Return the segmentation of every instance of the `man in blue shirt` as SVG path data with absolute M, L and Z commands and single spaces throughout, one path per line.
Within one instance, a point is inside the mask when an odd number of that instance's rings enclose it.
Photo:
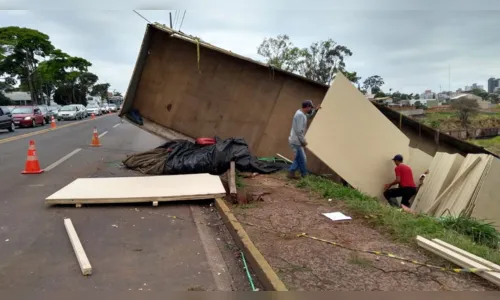
M 307 128 L 308 118 L 312 118 L 316 113 L 320 107 L 315 108 L 311 100 L 307 100 L 302 103 L 302 109 L 297 110 L 293 118 L 291 131 L 289 138 L 289 144 L 295 153 L 295 157 L 293 163 L 290 167 L 288 177 L 291 178 L 295 178 L 295 174 L 298 169 L 303 177 L 307 175 L 305 147 L 307 146 L 307 142 L 305 139 L 306 130 Z

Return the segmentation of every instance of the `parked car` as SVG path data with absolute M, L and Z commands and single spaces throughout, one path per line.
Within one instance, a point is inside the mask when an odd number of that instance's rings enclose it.
M 38 125 L 45 125 L 45 119 L 40 109 L 40 108 L 32 106 L 18 106 L 11 111 L 12 117 L 16 126 L 23 127 L 35 127 Z
M 85 112 L 80 108 L 76 105 L 66 105 L 61 108 L 58 113 L 57 118 L 58 121 L 63 120 L 80 120 L 84 118 L 84 116 Z
M 40 105 L 39 104 L 38 109 L 39 107 L 44 117 L 45 121 L 47 124 L 51 122 L 52 116 L 56 117 L 52 110 L 50 110 L 49 106 L 45 105 Z
M 55 119 L 56 118 L 57 120 L 57 116 L 59 109 L 62 107 L 56 106 L 49 106 L 49 109 L 52 113 Z
M 106 114 L 109 113 L 109 108 L 108 104 L 102 104 L 101 107 L 101 111 Z
M 101 115 L 102 113 L 101 108 L 96 104 L 88 104 L 86 108 L 86 110 L 88 114 L 92 114 L 92 113 L 97 116 Z
M 108 105 L 109 107 L 110 112 L 117 112 L 118 109 L 116 105 L 114 104 L 110 104 Z
M 10 131 L 11 132 L 15 131 L 15 129 L 16 127 L 9 109 L 6 107 L 0 107 L 0 129 L 6 129 Z
M 84 118 L 86 118 L 90 115 L 87 111 L 85 106 L 81 104 L 75 104 L 79 109 L 79 110 L 83 112 L 82 115 L 83 113 Z

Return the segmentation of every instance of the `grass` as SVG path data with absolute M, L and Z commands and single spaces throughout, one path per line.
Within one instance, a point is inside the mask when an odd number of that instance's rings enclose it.
M 387 205 L 383 205 L 376 199 L 363 194 L 357 190 L 337 184 L 327 179 L 317 176 L 311 175 L 300 180 L 297 185 L 300 188 L 306 188 L 318 194 L 323 198 L 339 200 L 343 201 L 351 212 L 362 217 L 370 216 L 369 222 L 389 234 L 398 242 L 414 244 L 416 236 L 419 235 L 430 239 L 437 238 L 454 245 L 464 250 L 496 263 L 500 263 L 500 251 L 478 243 L 455 228 L 432 217 L 424 215 L 418 215 L 418 216 L 403 212 Z
M 244 187 L 245 185 L 245 184 L 240 174 L 238 173 L 240 172 L 236 172 L 235 181 L 236 187 L 239 189 Z
M 425 117 L 418 119 L 424 124 L 436 129 L 438 128 L 444 130 L 450 129 L 451 130 L 457 129 L 461 129 L 460 123 L 456 115 L 456 112 L 450 111 L 445 112 L 432 112 L 426 113 Z M 491 113 L 479 113 L 473 116 L 471 120 L 471 126 L 476 127 L 496 127 L 500 119 L 500 113 L 493 112 Z
M 485 148 L 499 155 L 500 155 L 500 136 L 497 136 L 497 137 L 486 139 L 473 140 L 469 140 L 469 142 Z

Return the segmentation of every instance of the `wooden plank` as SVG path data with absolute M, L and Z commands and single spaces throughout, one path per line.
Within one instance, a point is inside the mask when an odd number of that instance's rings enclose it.
M 219 177 L 208 174 L 188 174 L 190 175 L 151 176 L 129 177 L 101 178 L 81 178 L 74 181 L 60 190 L 48 197 L 45 202 L 51 204 L 122 203 L 187 200 L 210 199 L 224 196 L 226 192 Z
M 237 195 L 236 178 L 235 163 L 236 162 L 232 161 L 230 163 L 230 168 L 228 176 L 229 188 L 230 193 L 232 196 Z
M 500 266 L 466 251 L 455 246 L 438 239 L 433 239 L 432 241 L 446 248 L 451 250 L 472 260 L 478 263 L 483 265 L 487 268 L 498 271 L 500 272 Z
M 453 251 L 430 240 L 424 238 L 420 236 L 417 236 L 417 244 L 423 248 L 439 256 L 444 258 L 457 265 L 463 268 L 488 269 L 487 267 L 475 261 Z M 473 274 L 475 274 L 499 286 L 500 286 L 500 273 L 496 272 L 491 272 L 482 271 L 478 272 Z
M 74 251 L 81 270 L 82 274 L 86 276 L 92 274 L 92 267 L 85 252 L 70 218 L 64 218 L 64 224 L 69 238 Z
M 291 164 L 293 163 L 293 161 L 278 153 L 276 155 L 287 162 Z
M 394 164 L 392 160 L 395 154 L 401 154 L 405 159 L 409 159 L 409 138 L 404 134 L 374 106 L 357 89 L 345 76 L 338 72 L 322 103 L 321 108 L 312 121 L 306 134 L 307 148 L 334 171 L 351 185 L 362 192 L 375 197 L 382 197 L 384 184 L 394 180 Z

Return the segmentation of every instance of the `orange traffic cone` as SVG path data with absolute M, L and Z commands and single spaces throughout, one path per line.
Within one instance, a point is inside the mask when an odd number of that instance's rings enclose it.
M 101 146 L 99 139 L 98 133 L 96 128 L 94 128 L 92 140 L 91 145 L 93 147 L 97 147 Z
M 40 165 L 37 157 L 35 143 L 33 140 L 30 140 L 29 145 L 26 163 L 25 165 L 25 169 L 26 170 L 22 171 L 22 174 L 39 174 L 43 172 L 44 170 L 40 168 Z
M 51 119 L 51 128 L 54 129 L 57 127 L 56 124 L 54 116 L 52 116 Z
M 95 114 L 93 112 L 91 115 L 91 119 L 95 119 Z

